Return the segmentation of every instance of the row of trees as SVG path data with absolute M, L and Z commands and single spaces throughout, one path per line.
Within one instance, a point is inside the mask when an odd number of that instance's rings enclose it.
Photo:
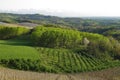
M 29 29 L 22 27 L 12 27 L 0 26 L 0 39 L 7 39 L 11 38 L 22 35 L 23 34 L 25 34 L 29 32 Z
M 47 28 L 45 27 L 37 27 L 33 32 L 31 38 L 32 36 L 32 38 L 35 43 L 36 44 L 40 46 L 47 47 L 54 47 L 59 48 L 57 47 L 70 48 L 77 47 L 81 42 L 82 37 L 80 36 L 78 31 L 71 30 L 67 29 L 48 27 Z
M 95 42 L 99 42 L 97 41 L 105 43 L 110 43 L 110 40 L 106 37 L 102 35 L 90 33 L 84 32 L 80 32 L 76 30 L 68 29 L 58 28 L 50 27 L 38 26 L 40 27 L 36 27 L 33 31 L 31 37 L 35 44 L 40 45 L 38 46 L 51 47 L 59 47 L 72 48 L 79 47 L 81 45 L 89 44 L 89 43 L 94 41 Z M 86 41 L 87 39 L 87 43 Z

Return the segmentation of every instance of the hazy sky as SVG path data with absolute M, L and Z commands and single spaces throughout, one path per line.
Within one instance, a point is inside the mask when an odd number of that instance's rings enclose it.
M 84 16 L 120 16 L 120 0 L 0 0 L 0 12 L 9 11 L 13 12 L 26 13 L 37 13 L 49 15 L 60 16 L 68 16 L 66 17 L 70 16 L 72 17 L 81 16 L 79 17 Z

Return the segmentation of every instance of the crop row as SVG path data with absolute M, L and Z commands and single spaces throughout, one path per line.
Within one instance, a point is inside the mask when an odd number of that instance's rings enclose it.
M 61 71 L 66 72 L 78 72 L 89 71 L 102 69 L 105 64 L 101 63 L 103 62 L 99 60 L 94 58 L 82 56 L 82 55 L 75 53 L 71 51 L 64 50 L 50 49 L 49 48 L 43 49 L 40 48 L 39 50 L 40 54 L 42 60 L 45 60 L 43 61 L 44 65 L 45 63 L 49 66 L 52 66 L 52 68 L 60 71 L 61 73 Z

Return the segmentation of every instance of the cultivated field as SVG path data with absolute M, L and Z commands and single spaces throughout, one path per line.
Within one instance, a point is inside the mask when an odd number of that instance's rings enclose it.
M 55 49 L 51 48 L 37 47 L 28 46 L 31 44 L 29 41 L 24 41 L 15 39 L 10 39 L 12 40 L 0 40 L 0 60 L 1 60 L 3 64 L 7 65 L 9 67 L 13 67 L 17 69 L 37 71 L 39 72 L 43 71 L 44 72 L 61 73 L 74 73 L 90 71 L 96 71 L 107 68 L 111 67 L 118 66 L 120 65 L 119 62 L 112 63 L 104 62 L 96 58 L 85 55 L 81 55 L 85 53 L 84 52 L 76 53 L 71 50 L 67 49 Z M 27 69 L 22 66 L 25 66 L 17 59 L 21 59 L 25 59 L 26 62 L 27 60 L 27 63 L 23 60 L 22 62 L 26 64 Z M 34 64 L 30 64 L 33 62 L 29 62 L 27 59 L 34 60 L 38 60 L 40 61 Z M 10 60 L 11 59 L 16 59 L 16 61 L 15 62 Z M 37 65 L 33 67 L 35 68 L 34 69 L 30 66 L 32 65 Z M 17 67 L 17 68 L 15 67 L 16 65 Z M 9 61 L 4 61 L 7 60 Z M 11 63 L 12 62 L 14 63 Z M 14 65 L 11 65 L 12 64 Z
M 40 59 L 43 60 L 42 63 L 45 64 L 51 68 L 51 70 L 56 70 L 54 71 L 57 72 L 66 72 L 70 73 L 75 72 L 81 72 L 93 70 L 99 70 L 103 68 L 102 66 L 104 65 L 101 61 L 95 58 L 85 57 L 86 56 L 81 56 L 81 54 L 73 53 L 75 52 L 65 49 L 58 49 L 42 48 L 37 48 L 38 52 L 39 50 L 40 55 Z M 51 72 L 53 71 L 49 71 Z
M 26 71 L 22 71 L 10 69 L 4 68 L 0 68 L 0 80 L 120 80 L 120 68 L 116 68 L 104 70 L 96 72 L 88 72 L 84 73 L 72 74 L 60 74 L 44 73 L 39 73 Z

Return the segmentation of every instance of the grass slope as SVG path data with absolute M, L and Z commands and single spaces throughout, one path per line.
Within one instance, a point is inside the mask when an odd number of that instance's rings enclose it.
M 27 42 L 23 41 L 25 42 L 17 40 L 0 40 L 0 59 L 18 59 L 22 58 L 27 59 L 39 59 L 39 55 L 35 48 L 30 46 L 26 46 L 30 44 L 31 43 Z

